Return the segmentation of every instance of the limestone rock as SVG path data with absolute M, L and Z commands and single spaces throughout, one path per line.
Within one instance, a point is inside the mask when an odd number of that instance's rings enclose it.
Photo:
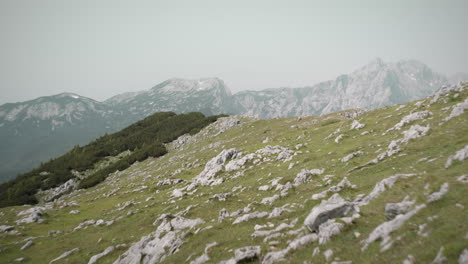
M 468 249 L 464 249 L 462 253 L 461 252 L 460 256 L 458 260 L 458 264 L 468 264 Z
M 409 196 L 407 196 L 402 202 L 398 203 L 387 203 L 385 206 L 385 212 L 384 214 L 386 219 L 389 220 L 394 219 L 397 215 L 401 214 L 405 214 L 415 202 L 415 200 L 411 201 L 409 201 Z
M 21 219 L 16 221 L 17 224 L 41 223 L 45 221 L 41 218 L 41 217 L 46 209 L 47 208 L 43 207 L 37 206 L 39 207 L 33 207 L 29 209 L 22 211 L 17 214 L 17 216 L 24 216 L 25 214 L 25 217 Z
M 427 201 L 429 203 L 439 200 L 447 193 L 449 189 L 449 184 L 447 183 L 443 183 L 445 184 L 442 184 L 439 191 L 437 192 L 431 193 L 428 198 Z
M 432 115 L 432 112 L 428 111 L 420 111 L 422 112 L 418 112 L 412 113 L 402 118 L 400 122 L 395 125 L 395 126 L 391 128 L 386 131 L 387 132 L 391 130 L 401 130 L 401 128 L 405 125 L 410 123 L 410 122 L 426 118 L 427 117 Z
M 261 254 L 261 247 L 259 246 L 248 246 L 240 248 L 239 248 L 235 250 L 235 259 L 237 263 L 239 263 L 245 261 L 251 261 L 259 258 Z
M 308 176 L 315 175 L 319 175 L 323 174 L 324 170 L 325 169 L 311 169 L 313 170 L 302 169 L 296 176 L 294 180 L 294 183 L 296 186 L 307 182 L 310 181 L 310 177 Z
M 235 219 L 236 220 L 232 223 L 235 224 L 236 224 L 247 221 L 252 219 L 268 217 L 267 216 L 270 214 L 266 212 L 252 212 L 254 213 L 246 214 Z
M 465 145 L 465 147 L 459 150 L 453 155 L 448 158 L 445 165 L 445 168 L 448 168 L 453 165 L 452 164 L 454 160 L 463 161 L 467 159 L 468 159 L 468 145 Z
M 28 241 L 22 246 L 20 250 L 24 250 L 30 247 L 33 243 L 33 242 L 34 241 L 30 240 Z
M 362 199 L 358 199 L 354 202 L 359 206 L 367 205 L 369 202 L 377 197 L 388 188 L 391 188 L 395 183 L 398 179 L 411 177 L 417 175 L 415 174 L 396 174 L 382 180 L 376 184 L 374 188 L 369 195 L 366 196 Z
M 324 244 L 328 242 L 332 236 L 338 235 L 341 231 L 341 230 L 344 226 L 344 224 L 336 222 L 335 219 L 329 219 L 329 220 L 319 226 L 318 233 L 319 244 Z
M 358 130 L 365 127 L 365 124 L 361 124 L 359 121 L 355 120 L 354 120 L 351 125 L 351 129 L 350 127 L 351 130 L 355 129 Z
M 347 162 L 353 158 L 359 155 L 361 155 L 364 153 L 361 151 L 357 151 L 355 152 L 354 152 L 350 154 L 349 154 L 341 159 L 340 161 L 344 163 Z
M 50 261 L 49 264 L 50 264 L 65 258 L 74 253 L 75 252 L 79 251 L 79 248 L 74 248 L 74 249 L 64 252 L 63 254 L 56 258 Z
M 468 98 L 463 102 L 459 103 L 453 106 L 452 110 L 449 116 L 444 119 L 444 121 L 447 121 L 453 118 L 463 114 L 464 112 L 464 110 L 468 109 Z
M 354 204 L 350 202 L 346 202 L 340 195 L 336 193 L 327 200 L 322 200 L 320 205 L 316 206 L 312 209 L 310 214 L 305 218 L 304 224 L 310 231 L 314 232 L 318 231 L 320 225 L 330 219 L 344 216 L 355 211 Z
M 215 179 L 215 177 L 218 173 L 222 171 L 225 163 L 228 159 L 236 157 L 236 155 L 240 152 L 232 147 L 231 149 L 224 150 L 216 156 L 206 163 L 204 170 L 198 175 L 194 178 L 195 182 L 204 185 L 216 185 L 221 183 L 223 179 Z
M 89 261 L 88 260 L 88 264 L 92 264 L 96 263 L 99 259 L 107 255 L 116 249 L 115 248 L 114 246 L 109 246 L 102 252 L 91 257 Z
M 0 232 L 7 232 L 13 230 L 14 227 L 12 226 L 4 225 L 0 225 Z
M 402 215 L 398 215 L 393 219 L 389 221 L 383 223 L 373 230 L 368 237 L 363 243 L 363 247 L 360 249 L 363 251 L 372 243 L 378 239 L 382 239 L 381 246 L 381 252 L 389 248 L 393 242 L 391 240 L 390 234 L 395 231 L 399 229 L 405 222 L 422 209 L 426 207 L 425 203 L 417 206 L 412 210 Z

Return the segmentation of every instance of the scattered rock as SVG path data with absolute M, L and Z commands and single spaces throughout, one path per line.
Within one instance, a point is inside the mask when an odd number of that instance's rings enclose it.
M 349 154 L 341 159 L 340 161 L 344 163 L 347 162 L 353 158 L 359 155 L 361 155 L 364 153 L 361 151 L 357 151 L 355 152 L 354 152 L 350 154 Z
M 448 157 L 447 162 L 446 160 L 445 168 L 448 168 L 453 165 L 452 164 L 454 160 L 463 161 L 467 159 L 468 157 L 468 145 L 465 145 L 465 147 L 459 150 L 453 155 Z
M 33 241 L 31 240 L 27 241 L 21 248 L 21 250 L 24 250 L 30 247 L 33 243 Z
M 460 256 L 458 260 L 458 264 L 468 264 L 468 249 L 464 249 L 462 253 L 461 252 Z
M 373 230 L 367 239 L 363 242 L 364 246 L 360 249 L 363 251 L 372 243 L 378 239 L 382 239 L 381 246 L 381 251 L 385 251 L 385 250 L 389 249 L 393 242 L 391 239 L 390 234 L 395 231 L 399 229 L 405 222 L 422 209 L 426 207 L 425 203 L 417 206 L 412 210 L 402 215 L 398 215 L 393 219 L 389 221 L 383 223 Z
M 434 193 L 430 194 L 427 200 L 428 204 L 429 203 L 439 200 L 447 193 L 449 189 L 449 184 L 447 183 L 443 183 L 445 184 L 442 184 L 439 191 Z
M 78 210 L 72 210 L 68 213 L 71 214 L 78 214 L 81 212 Z
M 243 222 L 248 221 L 252 219 L 268 217 L 266 216 L 270 215 L 266 212 L 252 212 L 254 213 L 246 214 L 235 219 L 236 220 L 232 223 L 235 224 L 237 224 Z
M 461 102 L 457 104 L 452 107 L 452 110 L 449 116 L 444 119 L 444 121 L 447 121 L 455 117 L 462 115 L 464 112 L 464 110 L 468 109 L 468 98 L 463 102 Z
M 315 175 L 319 175 L 323 174 L 324 170 L 325 169 L 311 169 L 313 170 L 302 169 L 296 176 L 294 180 L 294 184 L 297 186 L 299 185 L 307 182 L 310 181 L 310 177 L 309 176 Z
M 233 148 L 224 150 L 216 156 L 206 163 L 205 168 L 201 173 L 194 178 L 195 182 L 204 185 L 216 185 L 222 183 L 222 179 L 215 179 L 215 177 L 223 168 L 225 163 L 228 159 L 235 158 L 240 152 Z
M 319 244 L 324 244 L 328 242 L 332 236 L 338 235 L 341 231 L 341 230 L 344 226 L 344 224 L 336 222 L 335 219 L 330 219 L 324 223 L 321 224 L 318 229 L 318 234 Z
M 176 184 L 183 182 L 185 180 L 179 179 L 175 179 L 169 178 L 171 179 L 166 179 L 158 182 L 156 185 L 157 186 L 173 185 Z
M 259 203 L 264 204 L 271 204 L 275 201 L 281 197 L 277 194 L 273 195 L 275 196 L 263 198 L 261 202 Z
M 209 249 L 219 244 L 217 242 L 213 242 L 206 245 L 204 252 L 204 254 L 203 254 L 195 259 L 196 260 L 191 261 L 190 264 L 201 264 L 206 262 L 210 260 L 208 253 Z
M 252 261 L 259 258 L 261 254 L 261 247 L 259 246 L 247 246 L 235 250 L 235 259 L 237 263 L 243 262 L 246 261 Z
M 114 246 L 109 246 L 102 252 L 91 257 L 89 261 L 88 260 L 88 264 L 92 264 L 96 263 L 99 259 L 107 255 L 116 249 L 115 248 Z
M 7 232 L 13 230 L 14 227 L 13 226 L 1 225 L 0 226 L 0 232 L 5 233 L 3 232 Z
M 309 234 L 304 236 L 303 236 L 296 239 L 290 242 L 287 248 L 284 249 L 279 251 L 270 252 L 266 254 L 261 263 L 264 264 L 270 264 L 286 260 L 284 258 L 287 254 L 304 246 L 310 244 L 318 239 L 318 236 L 315 234 Z
M 157 230 L 147 236 L 142 237 L 139 241 L 134 244 L 113 263 L 115 264 L 142 263 L 155 263 L 164 260 L 167 256 L 175 253 L 183 243 L 183 239 L 191 233 L 190 230 L 200 224 L 205 222 L 201 219 L 188 219 L 181 217 L 167 214 L 163 214 L 152 224 L 155 225 L 159 222 L 163 222 L 158 226 Z M 183 231 L 187 229 L 189 231 Z
M 343 139 L 344 135 L 345 134 L 341 134 L 335 138 L 334 142 L 337 143 L 338 143 Z
M 344 216 L 355 211 L 354 204 L 350 202 L 346 202 L 339 194 L 336 193 L 327 200 L 322 200 L 321 204 L 313 208 L 310 213 L 305 220 L 304 224 L 309 230 L 313 232 L 317 232 L 320 225 L 330 219 Z
M 323 253 L 326 260 L 328 262 L 331 258 L 333 254 L 333 250 L 332 249 L 328 249 Z
M 351 130 L 355 129 L 358 130 L 365 127 L 365 124 L 361 124 L 359 121 L 355 120 L 354 120 L 351 125 L 351 129 L 350 127 Z
M 437 254 L 435 258 L 431 263 L 434 264 L 442 264 L 446 262 L 447 262 L 447 258 L 443 255 L 444 247 L 441 247 Z
M 38 223 L 43 223 L 44 221 L 41 217 L 46 209 L 47 208 L 43 207 L 37 206 L 39 207 L 33 207 L 29 209 L 22 211 L 17 214 L 17 216 L 21 216 L 26 215 L 25 217 L 21 219 L 16 221 L 17 224 L 21 224 Z
M 414 264 L 415 260 L 414 256 L 412 255 L 408 255 L 408 256 L 403 262 L 403 264 Z
M 420 111 L 422 112 L 418 112 L 412 113 L 402 118 L 400 122 L 398 123 L 393 127 L 387 130 L 386 133 L 392 130 L 401 130 L 402 127 L 407 124 L 413 121 L 420 120 L 432 115 L 432 112 L 428 111 Z
M 79 248 L 74 248 L 74 249 L 64 252 L 63 254 L 56 258 L 50 261 L 49 264 L 53 263 L 59 260 L 63 259 L 67 257 L 75 252 L 79 251 Z
M 417 175 L 415 174 L 397 174 L 392 176 L 391 176 L 382 180 L 376 184 L 374 188 L 369 195 L 366 196 L 362 199 L 356 199 L 355 203 L 360 206 L 367 205 L 369 202 L 377 197 L 388 188 L 391 188 L 399 178 L 407 178 Z
M 406 196 L 402 202 L 398 203 L 387 203 L 385 206 L 385 212 L 384 214 L 386 219 L 389 220 L 394 219 L 397 215 L 404 214 L 406 213 L 415 202 L 415 200 L 411 201 L 409 201 L 409 196 Z
M 457 181 L 462 182 L 460 183 L 468 184 L 468 174 L 464 174 L 466 175 L 459 176 L 457 179 Z

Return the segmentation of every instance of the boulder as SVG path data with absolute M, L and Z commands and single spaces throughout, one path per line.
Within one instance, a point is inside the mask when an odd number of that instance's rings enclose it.
M 359 121 L 355 120 L 354 120 L 351 125 L 351 129 L 350 127 L 351 130 L 355 129 L 358 130 L 365 127 L 365 124 L 361 124 Z
M 306 218 L 303 224 L 312 232 L 317 232 L 321 224 L 333 218 L 342 217 L 355 211 L 354 204 L 350 202 L 345 201 L 339 194 L 336 193 L 327 200 L 322 200 L 321 204 L 313 208 L 310 213 Z
M 408 200 L 408 195 L 402 202 L 398 203 L 387 203 L 385 206 L 385 212 L 384 214 L 386 219 L 389 220 L 394 219 L 397 215 L 401 214 L 405 214 L 415 202 L 415 200 L 411 201 Z
M 222 183 L 222 180 L 218 179 L 214 179 L 216 175 L 223 170 L 224 165 L 227 160 L 231 158 L 235 158 L 239 151 L 233 148 L 224 150 L 216 156 L 206 163 L 204 170 L 198 175 L 194 178 L 195 182 L 204 185 L 216 185 Z
M 239 248 L 235 250 L 235 259 L 237 263 L 249 261 L 252 261 L 259 258 L 261 254 L 261 247 L 259 246 L 247 246 L 245 247 Z

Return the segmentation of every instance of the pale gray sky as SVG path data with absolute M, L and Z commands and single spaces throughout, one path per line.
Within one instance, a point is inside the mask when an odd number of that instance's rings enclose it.
M 335 1 L 290 0 L 276 1 L 237 0 L 233 1 L 213 0 L 162 1 L 74 0 L 0 0 L 0 103 L 21 101 L 62 92 L 72 92 L 99 100 L 127 91 L 145 90 L 171 77 L 191 78 L 208 77 L 221 77 L 233 91 L 288 86 L 293 87 L 311 85 L 352 71 L 376 57 L 389 61 L 404 59 L 418 59 L 444 75 L 468 70 L 468 1 L 399 0 Z

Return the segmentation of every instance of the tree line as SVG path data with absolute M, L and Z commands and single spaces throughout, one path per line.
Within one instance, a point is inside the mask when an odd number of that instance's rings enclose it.
M 158 157 L 168 153 L 164 145 L 187 133 L 194 134 L 223 115 L 206 117 L 201 113 L 196 112 L 178 115 L 172 112 L 160 112 L 152 115 L 142 120 L 137 122 L 118 132 L 100 137 L 85 146 L 76 146 L 71 150 L 58 158 L 52 159 L 29 172 L 19 175 L 15 178 L 0 185 L 0 207 L 27 204 L 38 204 L 36 193 L 40 190 L 45 190 L 56 187 L 75 177 L 72 173 L 73 170 L 81 172 L 94 168 L 95 164 L 108 156 L 115 156 L 124 151 L 130 150 L 131 154 L 96 172 L 80 182 L 79 188 L 89 188 L 103 181 L 111 173 L 124 170 L 137 161 L 142 161 L 150 157 Z

